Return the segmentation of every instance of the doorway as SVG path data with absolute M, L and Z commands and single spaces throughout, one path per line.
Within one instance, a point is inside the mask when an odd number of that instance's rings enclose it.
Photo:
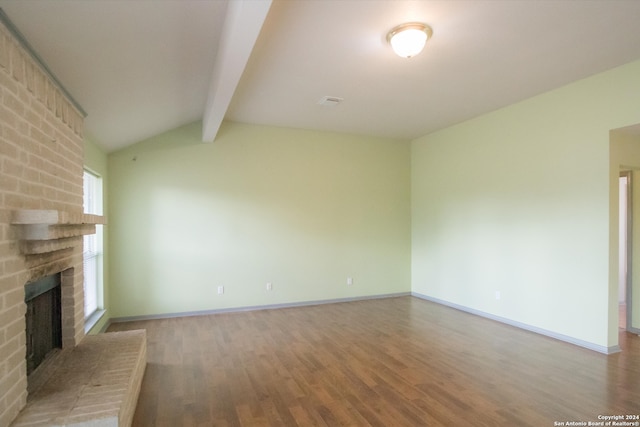
M 629 200 L 630 196 L 629 188 L 631 172 L 625 171 L 620 173 L 619 180 L 619 273 L 618 286 L 619 320 L 618 325 L 620 329 L 626 330 L 628 325 L 627 312 L 627 299 L 628 283 L 630 280 L 630 265 L 629 246 L 630 238 L 629 221 L 631 217 L 629 214 L 630 206 Z
M 633 272 L 634 259 L 640 255 L 639 251 L 634 251 L 634 240 L 638 242 L 638 235 L 634 236 L 634 217 L 636 213 L 640 199 L 633 197 L 636 185 L 639 179 L 638 171 L 627 171 L 620 172 L 619 181 L 619 209 L 620 219 L 619 276 L 619 290 L 618 294 L 619 306 L 619 329 L 639 334 L 640 329 L 634 320 L 638 315 L 634 315 L 634 299 L 638 299 L 633 291 L 634 275 L 638 274 Z

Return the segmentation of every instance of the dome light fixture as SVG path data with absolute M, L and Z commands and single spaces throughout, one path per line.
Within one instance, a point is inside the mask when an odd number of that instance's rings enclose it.
M 393 28 L 387 35 L 387 40 L 390 44 L 396 54 L 402 57 L 409 58 L 419 54 L 423 49 L 426 42 L 433 34 L 432 28 L 425 24 L 417 22 L 412 22 L 399 25 Z

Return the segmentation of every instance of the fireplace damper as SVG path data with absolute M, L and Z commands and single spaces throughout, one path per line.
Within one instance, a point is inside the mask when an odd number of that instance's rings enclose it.
M 26 319 L 27 375 L 31 374 L 43 361 L 52 350 L 62 347 L 61 306 L 61 280 L 60 273 L 44 277 L 34 282 L 26 283 L 25 288 L 25 301 L 27 305 Z

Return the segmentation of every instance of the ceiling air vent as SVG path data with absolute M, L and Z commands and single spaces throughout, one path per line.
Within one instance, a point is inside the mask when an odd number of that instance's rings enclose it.
M 318 102 L 318 104 L 327 107 L 334 107 L 341 103 L 343 100 L 343 98 L 336 97 L 332 96 L 323 96 Z

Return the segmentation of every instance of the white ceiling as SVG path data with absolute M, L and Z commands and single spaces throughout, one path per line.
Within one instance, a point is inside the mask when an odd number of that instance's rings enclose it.
M 232 8 L 243 1 L 247 10 L 258 0 L 165 0 L 0 0 L 0 6 L 87 113 L 86 131 L 109 152 L 183 124 L 202 119 L 206 122 L 225 119 L 243 122 L 408 139 L 412 139 L 574 81 L 640 58 L 640 1 L 634 0 L 422 0 L 274 0 L 265 20 L 234 26 Z M 435 33 L 422 54 L 408 60 L 394 55 L 385 40 L 387 30 L 408 20 L 428 23 Z M 326 95 L 344 98 L 343 102 L 335 108 L 319 106 L 317 100 Z M 251 36 L 237 45 L 238 34 L 259 33 L 253 52 Z M 246 67 L 232 53 L 242 51 L 252 52 Z M 226 97 L 230 98 L 210 112 L 205 107 Z

